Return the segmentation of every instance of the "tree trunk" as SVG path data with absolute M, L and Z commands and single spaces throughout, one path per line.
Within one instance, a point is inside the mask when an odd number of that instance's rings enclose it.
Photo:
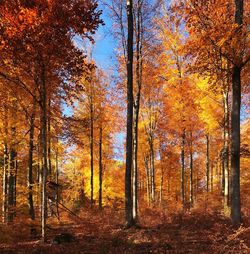
M 14 192 L 15 188 L 14 189 L 15 181 L 15 159 L 16 153 L 12 144 L 10 147 L 9 156 L 9 160 L 8 169 L 9 173 L 8 186 L 8 222 L 12 222 L 14 217 L 14 208 L 15 210 L 14 203 L 14 196 L 15 196 Z
M 137 5 L 138 6 L 137 13 L 137 21 L 136 42 L 136 84 L 137 88 L 135 101 L 134 106 L 134 115 L 133 136 L 133 218 L 136 222 L 137 218 L 138 210 L 138 167 L 137 163 L 138 157 L 137 159 L 138 149 L 138 124 L 139 120 L 140 102 L 141 91 L 142 73 L 142 56 L 141 27 L 141 17 L 142 19 L 141 10 L 141 0 L 138 0 Z
M 3 171 L 2 194 L 2 222 L 5 223 L 7 219 L 7 209 L 8 203 L 7 196 L 8 190 L 7 192 L 8 186 L 8 150 L 7 143 L 5 140 L 4 147 L 4 159 L 3 163 L 4 163 L 3 167 Z
M 59 184 L 59 166 L 58 157 L 59 156 L 58 152 L 59 154 L 58 149 L 58 144 L 59 146 L 58 137 L 57 139 L 57 145 L 55 155 L 55 169 L 56 179 L 56 183 Z M 56 199 L 57 203 L 56 201 L 56 207 L 58 218 L 59 219 L 60 219 L 59 208 L 59 191 L 57 187 Z
M 33 109 L 32 114 L 30 120 L 30 126 L 29 145 L 29 149 L 28 168 L 28 188 L 29 190 L 28 197 L 29 213 L 32 220 L 35 220 L 35 215 L 33 199 L 33 183 L 34 185 L 33 176 L 33 158 L 34 140 L 34 131 L 35 125 L 34 127 L 35 116 L 36 102 L 34 99 L 33 104 Z
M 214 172 L 214 167 L 212 163 L 210 170 L 210 178 L 211 192 L 213 192 L 214 182 L 213 183 L 214 174 L 213 176 Z
M 225 194 L 224 196 L 225 193 L 225 168 L 224 157 L 223 159 L 224 155 L 224 148 L 221 153 L 221 159 L 220 157 L 221 161 L 221 191 L 224 198 Z
M 190 201 L 189 199 L 190 203 L 190 207 L 193 207 L 193 151 L 192 136 L 192 131 L 191 133 L 190 148 Z
M 102 189 L 103 175 L 102 158 L 102 126 L 100 126 L 99 133 L 99 208 L 101 211 L 102 207 Z
M 163 177 L 164 170 L 163 172 L 163 167 L 161 164 L 161 171 L 160 186 L 160 203 L 162 206 L 163 196 L 163 179 L 164 175 Z
M 51 99 L 49 99 L 48 102 L 48 122 L 47 120 L 48 124 L 48 135 L 47 133 L 48 139 L 48 175 L 52 180 L 52 170 L 51 153 Z
M 151 201 L 154 202 L 155 202 L 155 167 L 154 150 L 154 140 L 151 134 L 150 141 L 150 160 L 151 164 L 150 162 L 151 179 Z
M 181 154 L 181 199 L 183 207 L 184 207 L 185 203 L 185 131 L 184 129 L 182 136 Z
M 127 48 L 128 46 L 127 55 L 127 125 L 126 148 L 126 162 L 125 183 L 125 216 L 126 226 L 130 228 L 133 224 L 134 226 L 133 213 L 132 190 L 131 182 L 133 155 L 133 0 L 127 0 L 127 13 L 128 29 L 128 33 Z
M 145 156 L 144 161 L 145 165 L 146 177 L 146 181 L 147 193 L 147 197 L 148 205 L 150 205 L 151 201 L 151 195 L 150 188 L 151 190 L 150 183 L 150 176 L 149 167 L 148 156 Z
M 240 191 L 240 119 L 241 97 L 241 69 L 234 65 L 233 72 L 233 83 L 232 106 L 232 111 L 231 115 L 232 123 L 231 138 L 232 136 L 231 145 L 231 161 L 232 187 L 231 208 L 231 216 L 233 224 L 236 225 L 241 222 L 241 214 Z
M 4 142 L 4 149 L 3 168 L 2 189 L 2 221 L 4 224 L 7 220 L 8 204 L 8 143 L 7 145 L 8 137 L 8 110 L 6 104 L 4 107 L 4 135 L 5 133 Z
M 42 235 L 43 241 L 46 242 L 46 229 L 47 209 L 47 194 L 46 190 L 47 174 L 47 93 L 46 89 L 45 72 L 45 67 L 43 63 L 42 62 L 41 89 L 41 121 L 42 119 L 41 126 L 41 131 L 42 151 L 42 200 L 41 207 L 42 215 L 41 213 Z
M 94 198 L 93 200 L 94 186 L 93 178 L 94 176 L 94 160 L 93 156 L 94 142 L 94 130 L 93 121 L 94 121 L 93 117 L 94 112 L 93 103 L 93 93 L 92 88 L 91 86 L 90 104 L 90 169 L 91 173 L 90 177 L 91 195 L 91 207 L 93 207 Z
M 210 149 L 209 145 L 210 147 L 209 140 L 209 134 L 206 134 L 206 191 L 209 192 L 209 181 L 210 165 Z
M 224 135 L 223 133 L 224 138 L 223 157 L 223 161 L 224 179 L 224 204 L 225 208 L 228 207 L 229 203 L 229 110 L 228 93 L 228 89 L 227 89 L 223 92 L 224 110 Z
M 235 64 L 233 67 L 232 80 L 232 97 L 231 128 L 231 176 L 232 187 L 231 204 L 231 218 L 234 225 L 239 225 L 241 221 L 241 213 L 240 190 L 240 120 L 241 98 L 241 68 Z M 235 23 L 242 27 L 243 21 L 243 0 L 235 0 L 236 9 L 235 14 Z

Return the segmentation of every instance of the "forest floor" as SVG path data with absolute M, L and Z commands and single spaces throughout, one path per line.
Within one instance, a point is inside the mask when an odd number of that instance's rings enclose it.
M 81 219 L 71 217 L 59 223 L 54 220 L 50 222 L 48 232 L 48 242 L 45 244 L 38 239 L 31 239 L 27 229 L 23 224 L 18 225 L 0 226 L 0 254 L 57 254 L 61 253 L 66 254 L 107 254 L 160 253 L 173 253 L 184 254 L 195 253 L 199 254 L 206 253 L 219 253 L 223 254 L 230 253 L 250 253 L 250 226 L 248 222 L 236 230 L 231 226 L 229 218 L 208 211 L 195 211 L 182 213 L 180 212 L 174 214 L 168 215 L 157 209 L 148 209 L 143 212 L 143 221 L 140 221 L 140 226 L 128 229 L 124 229 L 123 224 L 123 212 L 106 209 L 100 213 L 96 210 L 88 211 L 83 210 L 79 215 Z M 64 236 L 71 235 L 70 239 L 64 239 L 62 243 L 55 242 L 56 236 L 61 236 L 62 232 Z

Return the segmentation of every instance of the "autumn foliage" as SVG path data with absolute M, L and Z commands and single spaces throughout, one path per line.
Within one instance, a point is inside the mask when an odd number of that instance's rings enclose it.
M 51 243 L 54 253 L 63 253 L 63 247 L 54 245 L 66 241 L 74 246 L 68 253 L 80 253 L 82 248 L 102 253 L 190 253 L 248 253 L 250 246 L 248 234 L 250 210 L 248 193 L 250 180 L 248 171 L 250 162 L 249 80 L 250 60 L 250 3 L 245 0 L 227 0 L 209 1 L 189 0 L 167 1 L 130 0 L 126 2 L 118 0 L 109 0 L 104 3 L 94 0 L 2 0 L 0 4 L 0 159 L 1 198 L 0 251 L 17 251 L 13 243 L 20 240 L 24 243 L 20 253 L 27 253 L 34 247 L 47 253 L 48 249 L 45 243 Z M 116 42 L 115 61 L 111 61 L 112 69 L 100 68 L 100 59 L 95 54 L 95 45 L 100 27 L 111 25 L 112 34 L 105 34 Z M 30 239 L 42 239 L 43 245 Z

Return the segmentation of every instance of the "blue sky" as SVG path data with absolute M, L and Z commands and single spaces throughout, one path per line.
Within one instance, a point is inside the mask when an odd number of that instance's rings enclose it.
M 103 4 L 99 4 L 99 9 L 103 9 L 103 13 L 101 17 L 105 24 L 105 25 L 99 27 L 94 37 L 95 42 L 94 45 L 91 45 L 92 51 L 92 56 L 98 68 L 102 69 L 108 76 L 113 76 L 108 79 L 115 83 L 114 76 L 117 76 L 116 63 L 116 56 L 115 51 L 117 47 L 117 43 L 114 38 L 112 32 L 112 22 L 108 14 L 108 9 Z M 125 137 L 125 133 L 121 132 L 115 136 L 115 147 L 114 151 L 115 155 L 115 159 L 120 160 L 124 160 L 124 155 L 120 152 L 123 151 Z M 79 37 L 75 36 L 74 40 L 77 46 L 81 49 L 86 50 L 86 42 L 82 41 Z M 63 109 L 64 107 L 64 115 L 72 115 L 72 108 L 64 104 Z M 87 47 L 90 47 L 89 43 Z

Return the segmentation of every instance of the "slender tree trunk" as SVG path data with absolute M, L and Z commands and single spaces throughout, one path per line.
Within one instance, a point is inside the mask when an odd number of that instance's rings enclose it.
M 163 168 L 161 165 L 161 171 L 160 186 L 160 203 L 162 206 L 163 196 L 163 176 L 164 178 L 163 174 L 164 170 L 163 172 Z
M 137 88 L 135 101 L 134 106 L 134 115 L 133 136 L 133 218 L 136 222 L 137 218 L 138 210 L 138 167 L 137 163 L 138 157 L 137 159 L 138 149 L 138 124 L 139 120 L 140 102 L 141 91 L 142 73 L 142 52 L 141 31 L 142 33 L 141 26 L 141 20 L 142 16 L 141 11 L 141 0 L 138 0 L 137 3 L 138 7 L 137 14 L 137 21 L 136 42 L 136 84 Z
M 154 140 L 151 134 L 150 141 L 150 158 L 151 166 L 150 164 L 151 174 L 151 194 L 152 202 L 155 202 L 155 166 L 154 149 Z
M 102 158 L 102 126 L 100 126 L 99 131 L 99 208 L 101 211 L 102 207 L 102 189 L 103 175 Z
M 241 213 L 240 190 L 240 120 L 241 98 L 241 68 L 235 64 L 233 67 L 232 80 L 232 103 L 231 122 L 232 120 L 231 127 L 231 169 L 232 185 L 231 208 L 231 216 L 233 224 L 236 225 L 240 224 L 241 220 Z M 243 23 L 243 0 L 235 0 L 236 9 L 235 12 L 235 23 L 241 27 Z
M 17 179 L 18 173 L 17 175 L 18 169 L 18 164 L 17 155 L 15 151 L 14 169 L 14 193 L 13 202 L 14 210 L 13 214 L 16 218 L 16 212 L 17 212 L 16 208 L 17 192 L 17 181 L 18 177 Z
M 126 148 L 126 162 L 125 183 L 125 216 L 126 226 L 130 228 L 133 224 L 134 226 L 133 213 L 132 190 L 131 179 L 133 155 L 133 0 L 127 0 L 127 11 L 128 29 L 128 33 L 127 48 L 128 46 L 127 55 L 127 125 Z
M 5 223 L 7 219 L 7 209 L 8 203 L 7 199 L 8 179 L 8 150 L 7 143 L 5 140 L 4 147 L 4 160 L 3 171 L 2 194 L 2 222 Z
M 59 157 L 58 144 L 59 146 L 58 137 L 57 140 L 57 145 L 55 155 L 55 167 L 56 179 L 56 183 L 59 184 L 59 168 L 58 155 Z M 59 203 L 58 205 L 59 199 L 59 190 L 57 187 L 56 199 L 57 203 L 56 201 L 56 208 L 59 221 L 60 220 L 59 207 Z
M 51 99 L 49 99 L 48 102 L 48 122 L 47 120 L 48 124 L 48 135 L 47 133 L 48 139 L 48 175 L 52 180 L 52 171 L 51 154 Z
M 190 207 L 193 207 L 193 146 L 192 141 L 193 143 L 192 138 L 192 131 L 191 133 L 190 148 L 190 201 L 189 199 L 190 203 Z
M 224 139 L 223 156 L 223 160 L 224 178 L 224 204 L 225 208 L 227 208 L 229 204 L 229 110 L 228 93 L 228 89 L 225 89 L 227 90 L 223 92 L 224 110 Z
M 185 135 L 186 137 L 185 132 L 185 131 L 184 129 L 182 136 L 181 154 L 181 199 L 183 207 L 184 207 L 185 203 Z
M 35 115 L 36 106 L 36 102 L 34 99 L 33 104 L 33 109 L 30 120 L 30 126 L 29 145 L 29 149 L 28 168 L 28 188 L 29 190 L 28 197 L 29 213 L 32 220 L 35 220 L 35 215 L 33 199 L 33 183 L 34 185 L 33 177 L 33 158 L 34 140 L 34 133 L 35 125 L 34 127 Z
M 221 166 L 221 191 L 224 198 L 225 195 L 225 165 L 223 155 L 224 157 L 224 150 L 222 150 L 221 157 L 220 159 L 221 163 L 220 162 Z
M 14 208 L 15 210 L 14 203 L 14 196 L 15 196 L 14 192 L 15 188 L 14 189 L 15 181 L 15 159 L 16 153 L 12 144 L 10 147 L 9 156 L 9 162 L 8 167 L 9 165 L 8 172 L 9 170 L 8 191 L 8 222 L 12 222 L 14 217 Z
M 151 195 L 150 188 L 151 190 L 150 183 L 150 176 L 149 167 L 148 156 L 145 156 L 144 161 L 145 165 L 146 177 L 146 181 L 147 193 L 147 197 L 148 205 L 150 205 L 151 201 Z
M 210 149 L 209 138 L 210 138 L 208 133 L 207 135 L 206 133 L 206 191 L 209 192 L 209 181 L 210 165 Z
M 46 236 L 47 238 L 46 231 L 47 210 L 47 194 L 46 190 L 47 174 L 47 93 L 46 88 L 45 71 L 45 67 L 43 63 L 42 62 L 41 89 L 41 121 L 42 119 L 41 126 L 41 131 L 42 151 L 42 205 L 41 203 L 42 209 L 41 208 L 42 213 L 41 215 L 42 233 L 42 237 L 44 242 L 46 242 Z
M 2 221 L 4 224 L 7 220 L 8 206 L 8 143 L 7 145 L 8 137 L 8 110 L 6 104 L 4 107 L 4 136 L 5 134 L 4 143 L 4 154 L 3 167 L 2 194 Z
M 94 201 L 93 197 L 94 189 L 94 160 L 93 156 L 94 142 L 94 125 L 93 121 L 94 121 L 93 117 L 94 112 L 93 103 L 93 93 L 92 88 L 91 86 L 90 109 L 90 167 L 91 173 L 90 177 L 91 195 L 91 207 L 93 207 L 93 203 Z
M 214 188 L 213 183 L 213 179 L 214 175 L 213 177 L 214 171 L 214 166 L 212 162 L 210 169 L 210 188 L 212 193 L 213 191 L 213 186 Z

